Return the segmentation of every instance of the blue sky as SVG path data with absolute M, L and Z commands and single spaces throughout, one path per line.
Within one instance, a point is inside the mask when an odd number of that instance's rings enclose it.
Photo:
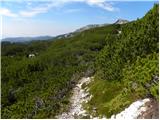
M 0 9 L 0 14 L 2 17 L 2 36 L 5 37 L 31 36 L 40 36 L 47 35 L 54 36 L 66 33 L 71 32 L 83 26 L 90 24 L 96 24 L 111 23 L 115 22 L 118 18 L 126 19 L 130 21 L 143 17 L 147 11 L 151 9 L 156 1 L 152 0 L 145 1 L 143 0 L 136 1 L 134 0 L 130 0 L 133 2 L 129 2 L 126 0 L 121 1 L 115 0 L 111 1 L 107 0 L 13 0 L 0 0 L 1 4 Z

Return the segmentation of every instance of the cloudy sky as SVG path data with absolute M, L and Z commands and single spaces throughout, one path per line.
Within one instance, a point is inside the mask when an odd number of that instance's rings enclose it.
M 121 1 L 116 0 L 108 1 L 110 0 L 0 0 L 0 13 L 2 20 L 2 38 L 7 37 L 30 36 L 39 36 L 48 35 L 53 36 L 73 31 L 76 29 L 89 24 L 96 24 L 111 23 L 115 22 L 119 18 L 130 20 L 134 20 L 143 16 L 148 10 L 152 8 L 153 4 L 157 1 L 153 0 L 147 0 L 151 2 L 147 2 L 144 0 L 139 0 L 140 2 L 133 0 L 129 0 L 133 2 L 129 2 L 126 0 Z

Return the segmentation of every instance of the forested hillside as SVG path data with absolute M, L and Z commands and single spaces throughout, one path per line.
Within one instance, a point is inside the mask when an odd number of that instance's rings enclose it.
M 158 92 L 158 84 L 157 80 L 158 76 L 158 59 L 159 19 L 159 15 L 158 11 L 159 5 L 155 4 L 153 8 L 142 18 L 132 22 L 120 25 L 118 24 L 113 24 L 100 27 L 94 28 L 77 33 L 70 37 L 47 41 L 36 41 L 28 43 L 12 43 L 4 42 L 2 43 L 1 70 L 2 91 L 1 96 L 2 105 L 1 114 L 2 118 L 53 118 L 58 114 L 66 110 L 68 107 L 72 89 L 81 77 L 88 76 L 94 76 L 95 80 L 89 85 L 91 94 L 93 94 L 93 97 L 89 103 L 85 105 L 86 109 L 92 114 L 92 108 L 96 107 L 98 112 L 94 115 L 105 115 L 108 117 L 118 112 L 135 100 L 149 96 L 158 100 L 159 93 Z M 35 56 L 29 58 L 29 54 L 34 54 Z

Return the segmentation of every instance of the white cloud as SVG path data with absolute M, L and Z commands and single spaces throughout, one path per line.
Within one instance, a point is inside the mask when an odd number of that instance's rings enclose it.
M 9 9 L 5 8 L 0 8 L 0 15 L 2 15 L 10 17 L 17 17 L 18 15 L 14 13 L 12 13 Z
M 109 0 L 54 0 L 55 4 L 56 2 L 60 4 L 56 4 L 58 5 L 62 5 L 67 3 L 76 2 L 82 2 L 87 4 L 91 6 L 96 6 L 108 11 L 114 11 L 117 9 L 111 5 L 113 4 L 110 4 L 110 2 L 106 2 Z
M 62 3 L 55 0 L 54 2 L 52 1 L 48 3 L 44 3 L 46 4 L 42 3 L 44 4 L 36 7 L 32 7 L 31 9 L 31 6 L 29 10 L 24 10 L 19 12 L 19 14 L 23 17 L 32 17 L 38 14 L 49 12 L 47 11 L 51 9 L 51 8 L 58 7 L 61 5 L 62 5 Z M 31 2 L 30 3 L 31 5 Z
M 22 10 L 17 13 L 18 14 L 13 13 L 8 9 L 4 8 L 0 8 L 0 14 L 11 17 L 18 17 L 16 16 L 23 17 L 32 17 L 37 15 L 40 14 L 48 12 L 50 9 L 57 8 L 64 6 L 66 4 L 75 2 L 79 2 L 84 3 L 90 6 L 94 6 L 104 9 L 104 10 L 112 12 L 112 11 L 116 11 L 118 9 L 112 6 L 111 2 L 107 2 L 107 0 L 53 0 L 39 1 L 43 3 L 39 5 L 35 6 L 37 7 L 30 6 L 37 3 L 35 2 L 37 1 L 32 0 L 34 1 L 24 1 L 27 2 L 26 5 L 27 6 L 28 6 L 26 10 Z M 73 11 L 69 11 L 71 12 L 75 12 L 75 10 Z
M 90 5 L 94 5 L 98 7 L 102 8 L 108 11 L 114 11 L 117 9 L 113 7 L 111 3 L 110 5 L 109 1 L 108 3 L 107 0 L 86 0 L 86 2 Z

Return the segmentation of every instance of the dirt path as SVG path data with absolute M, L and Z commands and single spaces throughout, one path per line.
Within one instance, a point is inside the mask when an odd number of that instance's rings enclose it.
M 83 78 L 81 79 L 73 90 L 73 94 L 70 100 L 71 105 L 68 112 L 65 112 L 60 115 L 59 115 L 55 118 L 62 119 L 68 119 L 81 118 L 88 115 L 85 110 L 84 110 L 82 105 L 84 101 L 85 102 L 88 102 L 90 100 L 91 96 L 89 94 L 89 92 L 88 92 L 86 87 L 82 87 L 90 83 L 91 79 L 90 77 L 86 77 L 88 78 Z

